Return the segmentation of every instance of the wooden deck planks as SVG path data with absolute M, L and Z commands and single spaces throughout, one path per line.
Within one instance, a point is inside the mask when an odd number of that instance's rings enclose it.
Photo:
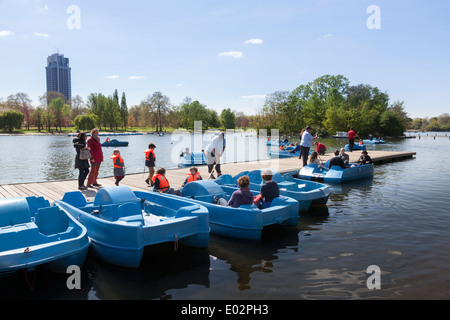
M 64 181 L 40 182 L 4 185 L 0 185 L 0 198 L 4 198 L 20 196 L 42 196 L 51 202 L 61 199 L 66 192 L 77 190 L 77 180 L 66 180 Z M 241 172 L 246 170 L 250 171 L 263 168 L 273 168 L 281 173 L 294 172 L 302 169 L 302 160 L 295 158 L 275 159 L 222 164 L 222 173 L 229 174 L 233 176 Z M 368 151 L 375 164 L 383 163 L 411 158 L 417 154 L 413 152 Z M 127 185 L 133 190 L 151 190 L 144 181 L 148 175 L 147 170 L 145 173 L 129 174 L 120 182 L 120 185 Z M 166 175 L 172 187 L 176 189 L 180 188 L 186 178 L 189 168 L 182 168 L 178 169 L 167 170 Z M 97 180 L 103 187 L 114 186 L 115 181 L 114 177 L 105 177 Z M 97 188 L 90 188 L 82 192 L 88 201 L 92 201 L 96 194 Z M 362 152 L 358 150 L 348 154 L 350 155 L 350 162 L 356 162 Z M 204 179 L 208 179 L 209 175 L 207 170 L 207 166 L 199 166 L 198 168 L 200 173 Z M 321 161 L 325 162 L 333 156 L 330 152 L 321 157 Z

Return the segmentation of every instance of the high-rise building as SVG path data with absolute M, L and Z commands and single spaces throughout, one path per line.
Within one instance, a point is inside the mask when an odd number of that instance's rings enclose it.
M 66 100 L 70 103 L 71 97 L 71 69 L 69 66 L 69 58 L 65 58 L 63 54 L 55 53 L 48 57 L 47 60 L 46 74 L 47 80 L 47 93 L 52 91 L 60 93 L 64 95 Z

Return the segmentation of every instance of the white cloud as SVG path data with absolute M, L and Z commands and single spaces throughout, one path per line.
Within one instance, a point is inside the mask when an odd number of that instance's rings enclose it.
M 128 79 L 131 80 L 136 80 L 145 79 L 145 76 L 129 76 Z
M 183 85 L 182 83 L 179 83 L 175 86 L 180 87 L 184 86 Z
M 121 77 L 118 75 L 113 75 L 109 76 L 105 76 L 106 79 L 118 79 Z
M 244 96 L 242 97 L 244 101 L 248 101 L 254 103 L 260 103 L 264 101 L 267 95 L 265 94 L 261 94 L 263 95 L 252 95 Z
M 49 34 L 36 32 L 33 34 L 38 37 L 42 37 L 47 38 L 49 37 Z
M 332 37 L 333 36 L 330 32 L 329 34 L 327 34 L 317 39 L 322 40 L 327 39 Z
M 0 31 L 0 37 L 5 37 L 9 36 L 13 34 L 13 32 L 11 31 L 3 30 L 5 31 Z
M 245 41 L 245 44 L 250 44 L 261 45 L 263 44 L 263 40 L 262 39 L 258 39 L 257 38 L 253 39 L 250 39 Z
M 225 52 L 222 52 L 217 55 L 220 57 L 233 57 L 231 58 L 238 59 L 243 58 L 243 53 L 239 51 L 229 51 Z

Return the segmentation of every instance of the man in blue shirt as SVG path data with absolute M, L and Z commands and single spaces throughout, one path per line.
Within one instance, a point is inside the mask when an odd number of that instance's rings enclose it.
M 317 138 L 317 134 L 314 138 L 310 132 L 312 127 L 308 126 L 307 126 L 301 137 L 300 150 L 300 156 L 303 160 L 303 166 L 306 166 L 309 154 L 309 151 L 312 146 L 312 141 Z

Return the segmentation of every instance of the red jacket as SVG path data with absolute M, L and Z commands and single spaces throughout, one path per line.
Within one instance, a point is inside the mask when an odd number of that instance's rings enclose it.
M 321 143 L 318 142 L 316 146 L 317 146 L 316 149 L 317 153 L 320 149 L 326 150 L 327 149 L 325 145 Z
M 89 137 L 87 141 L 87 145 L 90 149 L 92 157 L 94 158 L 94 162 L 97 163 L 103 162 L 103 154 L 102 150 L 101 143 L 91 137 Z

